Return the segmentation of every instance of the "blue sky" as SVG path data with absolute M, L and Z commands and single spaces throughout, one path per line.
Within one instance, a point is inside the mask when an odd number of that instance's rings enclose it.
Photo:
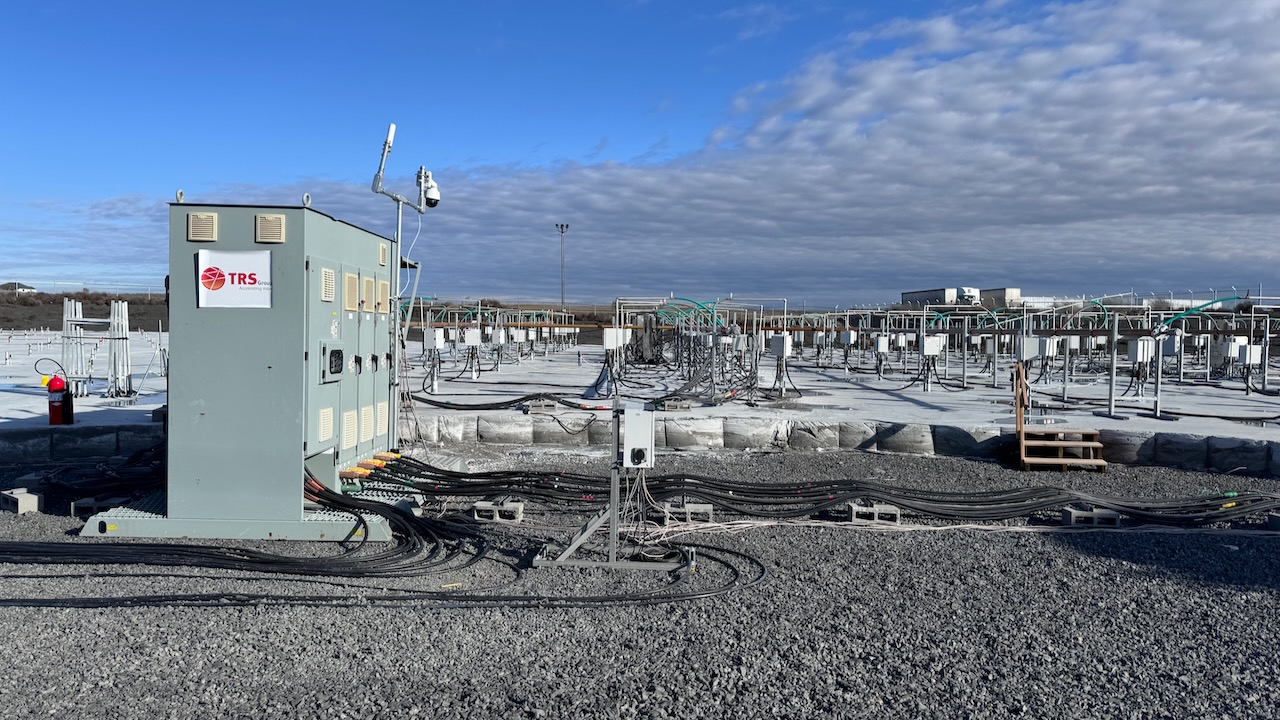
M 53 283 L 158 283 L 165 275 L 165 205 L 181 187 L 190 201 L 294 204 L 308 191 L 316 208 L 379 232 L 392 232 L 395 206 L 367 191 L 388 122 L 399 125 L 387 185 L 409 194 L 417 165 L 434 170 L 444 201 L 424 217 L 414 255 L 425 263 L 428 294 L 547 301 L 559 293 L 559 238 L 553 223 L 569 222 L 569 298 L 604 302 L 618 296 L 774 296 L 826 306 L 889 300 L 902 290 L 951 285 L 1020 286 L 1027 294 L 1190 291 L 1263 284 L 1280 293 L 1280 0 L 1019 2 L 764 2 L 641 0 L 523 3 L 514 2 L 102 3 L 47 1 L 6 7 L 0 44 L 0 276 L 54 289 Z

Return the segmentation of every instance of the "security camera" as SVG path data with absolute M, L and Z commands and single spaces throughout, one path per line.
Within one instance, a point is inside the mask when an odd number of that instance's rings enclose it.
M 440 203 L 440 195 L 437 183 L 433 180 L 431 171 L 426 171 L 424 166 L 420 166 L 417 176 L 417 182 L 420 189 L 420 204 L 428 208 L 434 208 Z

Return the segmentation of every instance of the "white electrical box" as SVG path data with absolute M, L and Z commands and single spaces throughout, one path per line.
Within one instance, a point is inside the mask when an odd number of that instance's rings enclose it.
M 424 328 L 424 349 L 431 350 L 436 350 L 443 349 L 445 345 L 444 329 L 440 328 Z
M 1056 337 L 1038 337 L 1038 349 L 1040 357 L 1055 357 L 1058 353 L 1060 339 Z
M 1081 340 L 1080 336 L 1073 335 L 1064 337 L 1066 345 L 1067 351 L 1078 351 L 1081 346 L 1080 340 Z
M 875 338 L 875 352 L 879 354 L 887 354 L 890 350 L 890 337 L 885 335 L 880 335 Z
M 998 354 L 997 342 L 995 338 L 990 336 L 983 336 L 983 341 L 984 353 L 988 355 L 994 355 Z
M 1041 356 L 1040 349 L 1039 338 L 1031 336 L 1019 336 L 1015 343 L 1015 353 L 1018 360 L 1024 362 L 1036 359 Z
M 655 413 L 638 403 L 627 403 L 622 411 L 621 461 L 624 468 L 654 468 L 654 439 Z
M 791 357 L 792 351 L 792 337 L 788 334 L 776 335 L 770 338 L 770 348 L 773 356 L 781 358 Z
M 528 339 L 528 330 L 525 328 L 516 328 L 511 330 L 512 336 L 512 342 L 519 343 L 525 343 Z
M 1155 338 L 1149 337 L 1143 337 L 1134 339 L 1129 342 L 1128 355 L 1129 362 L 1141 363 L 1150 361 L 1155 355 Z
M 476 347 L 482 345 L 481 336 L 481 332 L 479 328 L 467 328 L 463 330 L 461 344 L 465 347 Z
M 850 346 L 857 342 L 858 336 L 857 331 L 844 330 L 839 332 L 839 342 L 843 345 Z
M 1243 365 L 1257 365 L 1262 363 L 1262 346 L 1257 343 L 1239 346 L 1237 358 L 1239 363 Z
M 921 350 L 922 355 L 931 357 L 941 355 L 946 345 L 946 335 L 925 335 Z
M 603 346 L 606 351 L 611 350 L 615 350 L 623 346 L 622 338 L 623 334 L 621 329 L 615 328 L 603 328 Z
M 908 335 L 904 333 L 898 333 L 894 335 L 894 346 L 898 349 L 905 349 L 908 344 Z
M 1181 330 L 1174 330 L 1176 331 L 1164 337 L 1161 341 L 1161 351 L 1164 356 L 1177 356 L 1182 346 L 1182 342 L 1183 338 Z

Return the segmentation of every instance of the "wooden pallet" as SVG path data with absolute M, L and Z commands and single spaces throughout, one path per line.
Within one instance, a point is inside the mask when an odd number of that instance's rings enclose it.
M 1021 466 L 1023 470 L 1043 467 L 1065 470 L 1071 466 L 1106 471 L 1107 463 L 1102 457 L 1103 446 L 1098 430 L 1064 428 L 1060 429 L 1042 428 L 1028 428 L 1025 424 L 1025 409 L 1030 406 L 1030 395 L 1023 366 L 1018 364 L 1015 371 L 1015 414 Z

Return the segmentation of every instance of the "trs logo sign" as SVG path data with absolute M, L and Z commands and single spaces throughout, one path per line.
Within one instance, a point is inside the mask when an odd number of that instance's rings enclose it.
M 239 286 L 253 286 L 258 284 L 257 273 L 252 272 L 248 273 L 226 272 L 215 266 L 211 266 L 202 270 L 200 276 L 200 282 L 205 289 L 212 291 L 219 290 L 226 285 Z

